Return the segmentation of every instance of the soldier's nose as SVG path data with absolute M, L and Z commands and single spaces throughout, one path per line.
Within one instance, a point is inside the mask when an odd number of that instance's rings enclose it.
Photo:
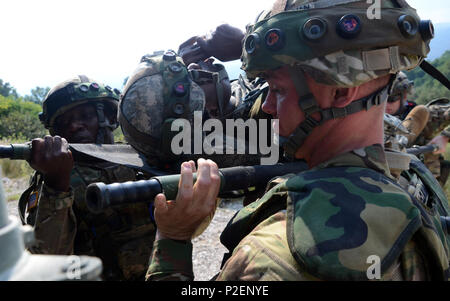
M 269 92 L 269 93 L 261 108 L 263 112 L 264 112 L 273 116 L 274 117 L 276 117 L 277 113 L 277 109 L 276 104 L 273 100 L 274 99 L 273 95 Z

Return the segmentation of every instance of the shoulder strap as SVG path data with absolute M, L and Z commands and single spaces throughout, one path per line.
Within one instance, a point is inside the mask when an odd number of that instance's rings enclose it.
M 274 214 L 282 210 L 286 210 L 286 200 L 287 194 L 277 194 L 279 193 L 271 194 L 269 190 L 262 198 L 240 210 L 229 222 L 219 238 L 221 242 L 229 251 L 229 253 L 225 254 L 223 260 L 222 265 L 228 260 L 235 248 L 245 236 L 246 236 L 260 223 Z M 267 187 L 267 190 L 274 188 L 292 176 L 293 175 L 287 175 L 275 179 L 270 182 Z
M 25 190 L 22 194 L 20 198 L 18 203 L 18 207 L 19 217 L 23 225 L 27 225 L 26 217 L 26 212 L 29 199 L 30 196 L 32 192 L 36 190 L 42 182 L 42 178 L 40 174 L 36 172 L 33 176 L 30 182 L 31 183 L 30 187 Z
M 450 90 L 450 83 L 449 79 L 436 68 L 428 62 L 424 60 L 421 64 L 420 66 L 422 70 L 437 80 L 448 89 Z

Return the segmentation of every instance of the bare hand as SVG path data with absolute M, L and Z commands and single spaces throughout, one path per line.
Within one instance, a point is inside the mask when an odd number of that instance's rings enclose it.
M 434 144 L 438 146 L 439 148 L 436 152 L 432 153 L 436 155 L 442 154 L 446 152 L 447 145 L 449 141 L 449 138 L 445 136 L 441 135 L 440 135 L 436 137 L 430 142 L 430 144 Z
M 44 181 L 46 185 L 58 191 L 69 191 L 70 187 L 70 175 L 74 162 L 71 151 L 69 149 L 69 145 L 66 139 L 57 136 L 53 137 L 46 135 L 44 139 L 34 139 L 32 142 L 32 151 L 30 164 L 32 168 L 42 173 L 44 177 Z
M 242 42 L 245 35 L 239 28 L 233 27 L 227 24 L 222 24 L 216 28 L 216 30 L 212 33 L 210 37 L 202 36 L 196 36 L 189 39 L 187 41 L 180 45 L 179 54 L 183 59 L 186 65 L 193 63 L 197 63 L 210 57 L 214 57 L 224 62 L 239 59 L 242 52 Z
M 195 171 L 195 163 L 192 161 L 183 163 L 181 167 L 181 176 L 178 193 L 175 201 L 166 201 L 165 194 L 159 194 L 155 199 L 155 216 L 158 232 L 157 236 L 159 239 L 190 240 L 197 229 L 206 218 L 213 213 L 216 207 L 216 201 L 220 187 L 220 179 L 217 164 L 210 160 L 198 159 L 198 174 L 195 186 L 193 183 L 193 174 Z

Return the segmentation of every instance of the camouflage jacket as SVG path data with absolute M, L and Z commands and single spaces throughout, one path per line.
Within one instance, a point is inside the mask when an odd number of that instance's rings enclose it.
M 85 199 L 85 190 L 90 183 L 99 182 L 110 183 L 132 181 L 136 180 L 136 172 L 132 169 L 122 166 L 108 163 L 82 164 L 76 163 L 71 175 L 71 189 L 68 193 L 55 191 L 43 183 L 39 174 L 35 174 L 33 184 L 24 194 L 21 199 L 26 200 L 28 214 L 27 223 L 34 226 L 37 243 L 30 251 L 37 254 L 76 255 L 87 255 L 100 257 L 103 263 L 103 280 L 144 280 L 152 245 L 156 231 L 152 216 L 153 212 L 151 207 L 146 204 L 136 204 L 107 209 L 102 214 L 93 214 L 88 210 Z
M 413 144 L 418 145 L 425 145 L 429 143 L 433 138 L 440 134 L 441 134 L 450 138 L 450 100 L 443 98 L 432 101 L 426 105 L 430 113 L 430 116 L 425 128 Z
M 378 259 L 379 280 L 406 280 L 449 279 L 448 240 L 440 226 L 438 213 L 425 208 L 399 186 L 390 175 L 383 149 L 378 145 L 343 154 L 309 171 L 275 180 L 269 187 L 275 186 L 256 202 L 246 207 L 236 214 L 222 234 L 221 241 L 231 252 L 224 257 L 224 265 L 215 280 L 369 280 L 370 260 Z M 193 245 L 167 240 L 154 242 L 150 266 L 147 275 L 147 280 L 193 280 L 191 254 Z
M 256 118 L 254 119 L 264 118 L 271 119 L 270 115 L 266 114 L 260 110 L 261 106 L 265 99 L 268 89 L 268 84 L 263 80 L 258 78 L 250 82 L 245 76 L 240 75 L 238 79 L 231 81 L 231 98 L 234 104 L 234 110 L 230 113 L 220 117 L 223 119 L 241 119 L 246 120 L 250 118 Z

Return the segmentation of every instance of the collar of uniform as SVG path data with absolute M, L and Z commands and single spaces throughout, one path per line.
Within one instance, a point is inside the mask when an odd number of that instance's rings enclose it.
M 325 162 L 319 165 L 315 169 L 321 169 L 335 167 L 347 166 L 356 167 L 369 168 L 381 173 L 390 178 L 394 179 L 390 172 L 384 149 L 382 145 L 377 144 L 363 148 L 354 150 L 337 156 L 332 159 Z

